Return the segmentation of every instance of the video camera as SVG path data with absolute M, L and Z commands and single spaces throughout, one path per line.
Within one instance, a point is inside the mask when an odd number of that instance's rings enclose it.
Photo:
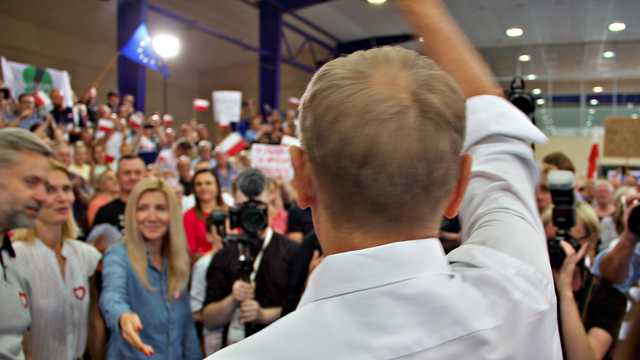
M 548 173 L 548 185 L 551 193 L 553 206 L 552 219 L 552 223 L 557 229 L 555 237 L 547 240 L 548 249 L 551 266 L 554 270 L 561 268 L 566 256 L 564 250 L 559 243 L 566 240 L 577 252 L 580 247 L 579 242 L 570 236 L 569 231 L 576 223 L 576 202 L 574 188 L 574 176 L 572 172 L 561 170 L 555 170 Z
M 250 276 L 253 271 L 254 257 L 262 248 L 264 239 L 260 238 L 260 233 L 268 227 L 268 205 L 261 201 L 256 199 L 265 189 L 266 177 L 258 171 L 253 169 L 243 171 L 236 179 L 237 187 L 249 199 L 233 207 L 229 211 L 229 227 L 233 230 L 237 229 L 241 230 L 239 234 L 232 234 L 227 236 L 225 226 L 226 217 L 224 213 L 212 213 L 210 222 L 211 226 L 215 226 L 219 234 L 225 242 L 237 243 L 239 256 L 238 260 L 240 265 L 239 274 L 239 278 L 246 282 L 250 282 Z
M 533 96 L 525 90 L 525 83 L 523 78 L 519 76 L 512 78 L 509 89 L 505 91 L 505 95 L 508 100 L 521 111 L 529 117 L 534 125 L 536 124 L 535 117 L 535 102 Z

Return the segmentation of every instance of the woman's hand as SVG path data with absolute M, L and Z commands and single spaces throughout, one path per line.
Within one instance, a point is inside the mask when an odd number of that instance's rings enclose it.
M 566 241 L 561 241 L 560 244 L 564 251 L 566 256 L 561 268 L 557 270 L 553 270 L 554 279 L 559 293 L 567 292 L 568 293 L 573 293 L 574 287 L 574 276 L 577 263 L 583 258 L 587 251 L 589 242 L 584 243 L 581 247 L 578 252 Z
M 150 356 L 154 355 L 154 351 L 152 347 L 143 343 L 139 336 L 139 334 L 143 328 L 141 321 L 137 314 L 133 313 L 125 313 L 120 316 L 119 322 L 122 336 L 125 341 L 130 345 L 137 350 L 141 352 L 146 356 Z

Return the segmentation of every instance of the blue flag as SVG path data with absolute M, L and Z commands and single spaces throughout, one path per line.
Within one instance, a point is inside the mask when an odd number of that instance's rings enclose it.
M 145 23 L 142 23 L 136 30 L 133 35 L 126 44 L 120 51 L 121 54 L 132 61 L 149 68 L 150 69 L 161 73 L 165 78 L 169 78 L 169 70 L 167 65 L 157 53 L 153 49 L 149 32 Z

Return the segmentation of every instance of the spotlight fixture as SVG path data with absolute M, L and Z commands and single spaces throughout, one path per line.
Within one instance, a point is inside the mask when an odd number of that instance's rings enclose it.
M 524 34 L 524 30 L 521 28 L 517 27 L 513 27 L 506 30 L 505 33 L 507 36 L 513 38 L 520 37 Z
M 614 22 L 610 24 L 609 23 L 608 30 L 612 32 L 620 32 L 626 29 L 626 24 L 622 22 Z
M 527 54 L 523 54 L 518 57 L 519 62 L 520 61 L 523 62 L 527 62 L 531 60 L 531 56 Z

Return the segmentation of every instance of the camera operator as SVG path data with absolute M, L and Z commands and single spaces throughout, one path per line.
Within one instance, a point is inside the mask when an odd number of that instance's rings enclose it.
M 284 299 L 286 295 L 288 281 L 287 266 L 297 245 L 285 237 L 273 231 L 269 225 L 271 220 L 267 214 L 268 195 L 265 190 L 267 178 L 260 172 L 253 169 L 248 169 L 239 174 L 236 180 L 241 202 L 237 207 L 230 210 L 229 221 L 232 230 L 240 222 L 239 227 L 243 230 L 240 235 L 227 237 L 224 246 L 213 258 L 207 272 L 207 285 L 203 318 L 204 325 L 209 328 L 213 327 L 224 326 L 223 345 L 227 345 L 241 340 L 262 329 L 280 317 Z
M 549 243 L 551 260 L 558 299 L 559 322 L 564 351 L 568 360 L 579 359 L 599 359 L 610 358 L 610 351 L 620 328 L 626 307 L 626 297 L 608 282 L 597 279 L 590 272 L 589 265 L 593 263 L 599 235 L 599 224 L 597 214 L 587 203 L 579 202 L 575 205 L 575 224 L 567 231 L 568 241 L 562 241 L 555 245 L 552 239 Z M 551 216 L 552 212 L 549 208 L 543 216 L 543 221 L 548 238 L 555 239 L 558 230 L 554 225 L 558 220 L 558 215 Z M 553 253 L 554 246 L 559 246 L 563 256 L 557 260 Z

